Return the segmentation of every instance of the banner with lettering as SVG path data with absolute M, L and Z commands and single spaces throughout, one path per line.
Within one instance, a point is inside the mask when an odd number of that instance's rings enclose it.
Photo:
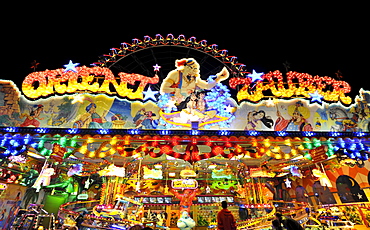
M 78 67 L 76 63 L 71 62 L 63 68 L 30 73 L 23 81 L 21 92 L 11 81 L 0 81 L 0 122 L 2 126 L 17 127 L 85 128 L 102 129 L 184 129 L 282 131 L 369 131 L 369 111 L 370 92 L 362 89 L 354 101 L 345 94 L 350 92 L 350 87 L 347 82 L 329 77 L 312 76 L 304 73 L 290 72 L 284 74 L 279 71 L 264 73 L 251 72 L 244 77 L 235 77 L 226 67 L 207 76 L 200 76 L 201 65 L 194 58 L 185 58 L 174 61 L 175 67 L 161 79 L 157 74 L 161 66 L 155 65 L 152 76 L 122 72 L 115 74 L 107 67 Z

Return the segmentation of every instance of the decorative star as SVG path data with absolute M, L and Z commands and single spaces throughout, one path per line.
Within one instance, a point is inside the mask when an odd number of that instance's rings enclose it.
M 362 199 L 363 195 L 359 193 L 357 195 L 359 199 Z
M 320 95 L 316 89 L 315 93 L 308 93 L 311 97 L 311 102 L 315 102 L 315 101 L 319 103 L 322 103 L 322 100 L 323 96 L 321 94 Z
M 149 86 L 146 92 L 143 92 L 144 96 L 143 102 L 144 101 L 151 99 L 154 101 L 157 101 L 156 97 L 154 96 L 160 92 L 158 91 L 152 91 L 150 86 Z
M 79 94 L 72 97 L 71 95 L 71 98 L 73 98 L 72 102 L 70 103 L 74 104 L 78 102 L 81 103 L 83 103 L 85 98 L 82 94 Z
M 269 98 L 269 99 L 265 101 L 265 105 L 268 107 L 272 107 L 275 106 L 275 103 L 273 99 L 271 98 Z
M 78 63 L 72 63 L 71 59 L 67 65 L 64 65 L 65 69 L 64 72 L 70 71 L 77 72 L 76 67 L 76 66 L 80 64 Z
M 172 108 L 170 109 L 175 108 L 176 108 L 176 104 L 175 106 L 176 102 L 177 101 L 170 99 L 172 100 L 169 100 L 167 104 L 166 104 L 168 108 Z
M 206 193 L 210 193 L 211 191 L 210 187 L 207 185 L 206 189 Z
M 234 111 L 234 107 L 233 107 L 229 104 L 225 107 L 225 111 L 229 113 L 233 113 Z
M 263 73 L 258 73 L 254 70 L 253 69 L 252 74 L 248 74 L 247 76 L 251 78 L 252 82 L 255 82 L 257 80 L 261 80 L 261 81 L 263 80 L 261 76 L 265 74 L 262 72 Z
M 162 67 L 157 64 L 153 66 L 155 72 L 156 71 L 160 71 L 158 70 Z
M 287 178 L 285 181 L 286 188 L 291 188 L 291 181 Z

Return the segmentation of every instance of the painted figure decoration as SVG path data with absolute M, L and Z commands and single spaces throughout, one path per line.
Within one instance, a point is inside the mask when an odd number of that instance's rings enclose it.
M 20 95 L 16 102 L 12 102 L 12 107 L 0 108 L 0 121 L 8 126 L 110 129 L 184 129 L 278 131 L 327 131 L 354 132 L 369 131 L 370 125 L 370 92 L 361 89 L 354 102 L 346 95 L 350 90 L 348 83 L 328 77 L 312 76 L 304 73 L 288 72 L 285 76 L 279 71 L 260 73 L 254 70 L 243 77 L 239 77 L 228 67 L 216 70 L 208 76 L 202 76 L 202 66 L 199 61 L 191 57 L 174 60 L 174 68 L 166 73 L 162 80 L 158 75 L 162 69 L 156 63 L 152 76 L 145 76 L 140 73 L 119 73 L 117 77 L 109 68 L 79 66 L 74 62 L 71 68 L 33 72 L 26 77 L 22 85 L 23 95 L 13 83 L 5 80 L 0 82 L 0 88 L 7 87 L 6 93 L 0 98 L 17 98 L 13 95 Z M 273 96 L 266 96 L 265 90 L 270 90 Z

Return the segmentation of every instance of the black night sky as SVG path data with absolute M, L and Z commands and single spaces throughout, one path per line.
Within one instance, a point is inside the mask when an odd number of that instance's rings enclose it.
M 14 11 L 13 17 L 2 16 L 1 57 L 2 70 L 0 74 L 0 79 L 14 80 L 20 89 L 24 77 L 34 70 L 30 69 L 32 60 L 37 60 L 39 64 L 37 71 L 61 68 L 71 60 L 87 66 L 98 60 L 98 56 L 109 53 L 111 47 L 119 47 L 122 42 L 130 43 L 133 38 L 143 39 L 146 34 L 154 38 L 158 33 L 165 37 L 170 32 L 176 37 L 183 33 L 187 39 L 194 35 L 198 41 L 205 39 L 210 44 L 217 44 L 219 49 L 227 49 L 229 55 L 238 57 L 238 61 L 246 65 L 248 71 L 267 72 L 277 70 L 285 71 L 283 63 L 287 61 L 290 65 L 290 70 L 314 75 L 336 77 L 336 73 L 339 69 L 343 76 L 342 80 L 349 82 L 352 87 L 351 97 L 356 96 L 361 87 L 370 90 L 370 86 L 366 86 L 368 72 L 366 63 L 369 59 L 368 28 L 364 15 L 359 12 L 351 11 L 345 5 L 340 9 L 331 8 L 327 9 L 318 8 L 302 10 L 285 9 L 285 11 L 247 8 L 243 10 L 236 5 L 227 10 L 219 8 L 215 12 L 208 8 L 189 14 L 174 8 L 171 14 L 167 12 L 162 13 L 151 9 L 150 15 L 137 7 L 119 11 L 113 6 L 109 6 L 107 11 L 93 11 L 82 8 L 78 9 L 73 6 L 62 5 L 46 11 L 43 7 L 28 8 L 22 12 Z

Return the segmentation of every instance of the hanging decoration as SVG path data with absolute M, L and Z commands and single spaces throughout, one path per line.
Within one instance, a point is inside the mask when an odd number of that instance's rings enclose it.
M 287 188 L 291 188 L 291 186 L 292 182 L 288 179 L 290 178 L 286 178 L 284 182 L 286 187 Z

